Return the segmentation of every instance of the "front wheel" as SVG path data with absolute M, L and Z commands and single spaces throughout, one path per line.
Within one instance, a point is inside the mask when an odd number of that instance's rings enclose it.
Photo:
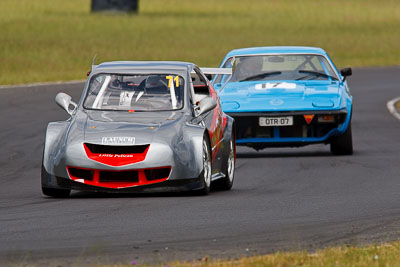
M 200 180 L 204 187 L 197 192 L 202 195 L 206 195 L 209 193 L 211 184 L 211 177 L 212 169 L 210 145 L 208 138 L 205 136 L 203 139 L 202 149 L 203 153 L 202 154 L 203 170 L 200 176 Z
M 59 189 L 44 187 L 42 185 L 42 193 L 47 196 L 58 198 L 65 198 L 69 197 L 71 190 L 65 189 Z
M 234 179 L 235 161 L 235 154 L 236 150 L 235 145 L 235 141 L 232 134 L 232 137 L 229 144 L 229 153 L 227 159 L 225 175 L 225 177 L 220 179 L 216 181 L 216 185 L 218 189 L 223 190 L 229 190 L 232 188 Z
M 352 135 L 351 122 L 349 122 L 347 129 L 343 134 L 338 136 L 334 138 L 330 144 L 330 149 L 333 154 L 338 155 L 352 155 L 353 153 Z

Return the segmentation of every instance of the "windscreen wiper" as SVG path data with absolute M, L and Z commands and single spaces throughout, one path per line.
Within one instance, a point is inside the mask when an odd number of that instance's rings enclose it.
M 275 72 L 269 72 L 263 73 L 248 77 L 244 79 L 239 81 L 240 82 L 246 81 L 257 80 L 270 76 L 274 75 L 278 75 L 282 73 L 283 72 L 277 71 L 273 71 Z
M 301 80 L 305 79 L 309 77 L 315 76 L 319 76 L 333 79 L 334 80 L 339 80 L 335 77 L 331 76 L 324 73 L 318 72 L 316 71 L 302 70 L 297 71 L 300 73 L 310 74 L 297 79 L 295 80 Z

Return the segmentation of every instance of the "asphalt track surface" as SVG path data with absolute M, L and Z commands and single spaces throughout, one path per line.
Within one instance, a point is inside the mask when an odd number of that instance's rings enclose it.
M 351 156 L 332 156 L 329 151 L 329 146 L 317 145 L 300 148 L 268 149 L 257 152 L 251 149 L 239 148 L 233 191 L 223 192 L 215 191 L 205 197 L 182 194 L 132 195 L 122 196 L 75 192 L 67 199 L 54 199 L 41 195 L 40 182 L 41 157 L 47 122 L 66 119 L 67 115 L 54 102 L 55 95 L 60 91 L 68 93 L 77 101 L 83 84 L 53 85 L 0 89 L 0 180 L 0 265 L 15 262 L 50 264 L 54 262 L 67 264 L 151 262 L 160 263 L 178 259 L 196 260 L 205 256 L 223 258 L 272 252 L 278 250 L 314 249 L 337 244 L 349 244 L 353 245 L 397 240 L 400 236 L 400 121 L 390 114 L 385 106 L 388 101 L 400 95 L 400 68 L 355 69 L 348 81 L 354 97 L 353 137 L 355 153 Z

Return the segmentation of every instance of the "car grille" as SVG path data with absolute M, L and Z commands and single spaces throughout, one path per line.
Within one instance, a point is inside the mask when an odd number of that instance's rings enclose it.
M 81 179 L 88 180 L 93 180 L 94 171 L 92 170 L 86 169 L 72 168 L 67 169 L 69 170 L 70 176 L 77 177 Z
M 255 115 L 251 114 L 246 115 L 242 114 L 238 115 L 228 114 L 235 119 L 236 127 L 236 140 L 252 138 L 317 138 L 325 136 L 330 130 L 337 128 L 339 124 L 343 123 L 346 117 L 346 113 L 334 114 L 334 122 L 318 122 L 318 116 L 331 115 L 333 114 L 316 114 L 312 121 L 308 125 L 303 114 L 298 114 L 294 115 L 290 114 L 280 114 L 278 115 L 265 113 L 267 114 L 259 114 Z M 274 117 L 274 116 L 278 117 L 285 116 L 293 116 L 293 126 L 279 126 L 267 127 L 259 125 L 259 117 Z
M 120 172 L 108 171 L 100 171 L 99 174 L 99 181 L 102 182 L 138 182 L 139 180 L 138 175 L 138 171 L 124 171 Z
M 148 169 L 144 171 L 146 176 L 147 180 L 152 181 L 156 180 L 161 179 L 164 177 L 168 177 L 170 172 L 170 168 L 160 168 L 156 169 Z

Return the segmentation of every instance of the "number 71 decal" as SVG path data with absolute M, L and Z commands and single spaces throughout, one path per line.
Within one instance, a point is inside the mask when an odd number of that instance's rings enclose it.
M 168 81 L 168 87 L 171 87 L 173 81 L 175 81 L 175 86 L 178 87 L 179 87 L 179 76 L 166 76 L 166 78 Z

